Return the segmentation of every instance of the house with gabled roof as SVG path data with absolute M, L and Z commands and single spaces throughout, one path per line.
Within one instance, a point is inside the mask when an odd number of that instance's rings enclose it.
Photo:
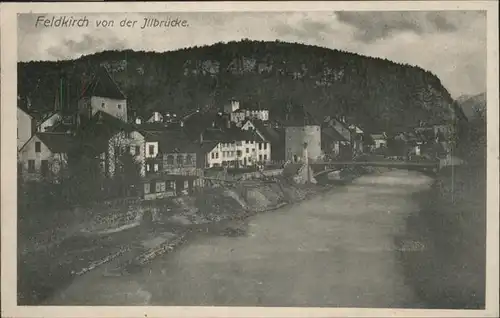
M 19 159 L 18 172 L 24 180 L 33 181 L 47 180 L 54 181 L 60 180 L 63 169 L 67 164 L 68 158 L 68 154 L 71 150 L 76 145 L 76 141 L 73 135 L 65 133 L 39 132 L 33 135 L 24 145 L 19 151 L 18 155 Z
M 199 143 L 203 151 L 202 154 L 203 164 L 205 168 L 219 167 L 223 166 L 232 167 L 243 167 L 252 166 L 270 160 L 269 155 L 262 152 L 267 150 L 269 144 L 260 136 L 253 131 L 246 131 L 232 125 L 231 127 L 221 128 L 214 127 L 205 129 L 200 135 Z M 207 142 L 210 147 L 206 146 Z
M 78 117 L 77 121 L 80 126 L 95 115 L 98 111 L 106 113 L 125 122 L 128 122 L 127 103 L 127 99 L 124 93 L 120 89 L 109 73 L 105 68 L 101 67 L 96 73 L 89 84 L 87 85 L 78 101 Z
M 125 122 L 103 111 L 97 111 L 84 128 L 79 130 L 79 137 L 85 152 L 99 158 L 101 163 L 101 169 L 104 174 L 109 177 L 115 176 L 121 167 L 121 157 L 126 154 L 130 154 L 139 166 L 139 172 L 141 176 L 145 176 L 145 138 L 144 133 L 139 130 L 133 125 Z
M 33 115 L 29 113 L 27 109 L 18 106 L 17 109 L 17 150 L 19 151 L 24 144 L 33 136 L 36 131 L 36 120 Z
M 343 154 L 351 154 L 350 147 L 350 141 L 348 140 L 340 133 L 333 127 L 325 126 L 327 127 L 322 128 L 321 133 L 322 151 L 329 157 L 335 158 Z

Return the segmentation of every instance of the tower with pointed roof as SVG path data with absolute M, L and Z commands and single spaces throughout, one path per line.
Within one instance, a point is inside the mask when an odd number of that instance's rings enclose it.
M 121 120 L 127 122 L 128 118 L 127 109 L 127 100 L 125 94 L 120 89 L 107 70 L 102 66 L 95 74 L 91 81 L 83 91 L 78 102 L 78 116 L 80 124 L 84 120 L 89 119 L 99 111 L 104 112 Z

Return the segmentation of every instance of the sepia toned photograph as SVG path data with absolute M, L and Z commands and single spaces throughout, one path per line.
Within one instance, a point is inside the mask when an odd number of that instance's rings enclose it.
M 488 209 L 489 153 L 498 156 L 498 99 L 488 88 L 488 71 L 499 66 L 488 63 L 488 10 L 392 10 L 388 4 L 386 11 L 337 9 L 289 11 L 154 10 L 143 12 L 80 10 L 61 12 L 37 9 L 12 14 L 17 32 L 10 51 L 15 58 L 7 72 L 2 59 L 2 94 L 12 84 L 12 99 L 2 98 L 2 116 L 17 103 L 17 165 L 8 168 L 14 210 L 9 212 L 12 228 L 7 228 L 2 186 L 2 240 L 6 229 L 13 232 L 13 276 L 16 306 L 139 306 L 177 306 L 256 307 L 477 310 L 478 315 L 487 308 L 487 215 L 499 212 Z M 496 128 L 496 139 L 490 139 L 488 129 Z M 494 161 L 495 178 L 498 182 L 498 161 Z M 2 159 L 7 151 L 2 137 Z M 2 48 L 6 32 L 2 23 Z M 7 257 L 2 241 L 2 261 Z M 7 79 L 9 69 L 16 73 Z

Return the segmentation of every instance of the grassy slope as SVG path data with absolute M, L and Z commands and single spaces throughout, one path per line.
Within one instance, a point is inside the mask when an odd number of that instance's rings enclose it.
M 428 248 L 426 252 L 418 253 L 411 253 L 404 255 L 407 274 L 411 283 L 423 299 L 433 308 L 484 308 L 485 286 L 486 222 L 486 168 L 483 160 L 477 157 L 468 165 L 459 168 L 442 170 L 438 176 L 435 185 L 428 193 L 419 194 L 418 200 L 422 203 L 422 210 L 418 215 L 408 220 L 408 228 L 411 236 L 416 239 L 424 241 Z

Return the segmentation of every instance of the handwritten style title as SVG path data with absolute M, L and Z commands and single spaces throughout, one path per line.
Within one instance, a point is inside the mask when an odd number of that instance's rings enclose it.
M 95 27 L 110 28 L 116 27 L 127 28 L 134 28 L 140 25 L 140 29 L 153 28 L 184 28 L 189 26 L 188 21 L 177 18 L 173 18 L 159 19 L 150 17 L 146 17 L 141 20 L 131 20 L 127 18 L 117 21 L 113 19 L 99 19 L 94 21 L 93 24 Z M 78 27 L 82 28 L 89 27 L 92 23 L 86 16 L 78 18 L 71 16 L 55 16 L 48 18 L 45 16 L 38 16 L 35 23 L 35 27 L 57 28 L 74 27 Z

